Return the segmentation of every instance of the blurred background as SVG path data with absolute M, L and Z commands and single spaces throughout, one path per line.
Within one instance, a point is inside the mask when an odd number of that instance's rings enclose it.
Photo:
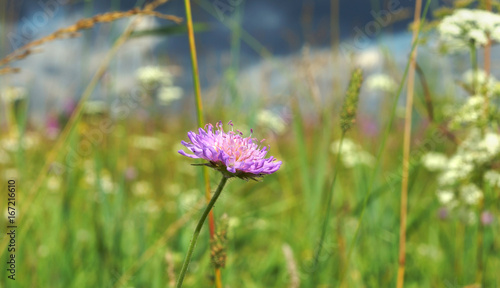
M 404 72 L 410 51 L 415 0 L 295 0 L 286 1 L 192 0 L 194 25 L 205 123 L 232 122 L 247 136 L 250 132 L 271 147 L 270 154 L 284 162 L 282 169 L 260 182 L 230 181 L 215 208 L 216 227 L 229 235 L 224 247 L 227 258 L 221 277 L 225 287 L 338 287 L 342 273 L 346 273 L 347 287 L 387 287 L 396 284 L 400 177 L 405 100 L 396 97 L 404 87 Z M 18 72 L 0 74 L 0 180 L 17 179 L 17 279 L 13 282 L 5 277 L 7 250 L 2 248 L 0 287 L 173 287 L 193 230 L 205 202 L 201 168 L 189 165 L 195 162 L 176 153 L 189 132 L 197 129 L 190 53 L 186 25 L 144 14 L 123 44 L 117 44 L 135 17 L 124 17 L 115 21 L 96 23 L 60 39 L 52 39 L 29 49 L 27 54 L 1 66 Z M 447 1 L 431 1 L 420 43 L 414 112 L 407 249 L 406 287 L 463 287 L 476 283 L 478 232 L 484 240 L 480 252 L 484 254 L 483 287 L 500 286 L 496 272 L 500 267 L 498 232 L 498 188 L 492 189 L 483 206 L 454 211 L 436 198 L 436 174 L 422 166 L 419 157 L 432 150 L 451 155 L 458 143 L 440 129 L 467 96 L 465 75 L 471 68 L 468 53 L 451 54 L 444 51 L 435 28 L 442 17 L 436 12 L 451 11 L 460 4 L 476 8 L 476 1 Z M 0 2 L 0 59 L 29 43 L 95 15 L 144 7 L 149 1 L 82 1 L 70 0 L 8 1 Z M 348 133 L 340 167 L 334 165 L 340 135 L 339 112 L 353 68 L 360 68 L 365 72 L 355 128 Z M 208 236 L 205 226 L 198 242 L 184 287 L 212 287 L 214 278 Z M 316 282 L 311 282 L 309 267 L 318 241 L 325 201 L 334 171 L 339 172 L 325 246 Z M 171 0 L 154 10 L 161 13 L 185 18 L 184 1 Z M 352 244 L 372 173 L 376 176 L 357 243 Z M 493 44 L 491 56 L 491 77 L 500 77 L 500 50 Z M 395 102 L 395 125 L 383 135 Z M 210 172 L 212 191 L 219 179 L 217 172 Z M 353 249 L 348 272 L 344 270 L 351 245 Z M 478 62 L 484 63 L 484 51 L 478 50 Z M 429 118 L 429 95 L 435 113 Z M 6 210 L 6 197 L 2 196 L 2 211 Z M 1 219 L 2 230 L 7 224 L 6 216 Z M 1 242 L 8 240 L 2 231 Z

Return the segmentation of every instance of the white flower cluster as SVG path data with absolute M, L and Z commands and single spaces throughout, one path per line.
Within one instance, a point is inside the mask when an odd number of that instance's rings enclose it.
M 494 41 L 500 42 L 500 16 L 491 12 L 483 10 L 465 9 L 458 9 L 451 15 L 444 18 L 439 25 L 438 30 L 442 39 L 451 50 L 457 51 L 469 49 L 470 45 L 473 44 L 476 46 L 484 46 L 488 41 L 488 36 Z
M 15 102 L 15 101 L 24 99 L 26 97 L 27 93 L 26 89 L 23 87 L 9 86 L 7 87 L 1 91 L 1 97 L 6 103 L 10 103 Z
M 474 177 L 474 173 L 481 170 L 480 168 L 500 157 L 500 135 L 487 130 L 483 135 L 479 129 L 472 129 L 467 137 L 458 147 L 455 154 L 448 159 L 444 154 L 433 152 L 429 152 L 421 158 L 423 165 L 430 171 L 435 172 L 439 172 L 438 179 L 438 188 L 437 195 L 440 203 L 451 208 L 458 206 L 459 202 L 468 205 L 476 205 L 483 198 L 483 193 L 475 184 L 471 182 Z M 484 176 L 485 180 L 493 185 L 500 185 L 500 173 L 493 171 L 488 171 Z
M 346 137 L 343 141 L 340 153 L 342 162 L 345 167 L 352 168 L 358 165 L 372 166 L 375 162 L 375 158 L 368 152 L 363 150 L 362 147 Z M 338 152 L 340 141 L 334 141 L 331 146 L 331 151 L 335 154 Z
M 160 149 L 162 142 L 159 138 L 151 136 L 134 135 L 131 140 L 133 147 L 139 149 L 155 151 Z
M 268 128 L 278 135 L 280 135 L 284 133 L 286 129 L 286 123 L 284 119 L 280 116 L 276 114 L 269 110 L 260 110 L 257 115 L 257 121 L 258 125 Z
M 108 108 L 106 103 L 104 101 L 98 100 L 90 100 L 86 102 L 85 102 L 83 107 L 83 111 L 85 114 L 92 115 L 103 113 L 105 113 L 106 112 Z
M 162 104 L 167 105 L 174 101 L 179 99 L 181 98 L 183 93 L 183 89 L 181 87 L 173 86 L 163 86 L 165 87 L 161 87 L 158 94 L 158 98 Z
M 141 85 L 148 89 L 153 89 L 163 85 L 172 85 L 172 76 L 169 71 L 161 68 L 157 66 L 146 66 L 138 69 L 136 75 L 137 79 Z
M 440 171 L 446 168 L 448 164 L 448 160 L 447 156 L 441 153 L 434 152 L 430 152 L 424 155 L 423 155 L 421 160 L 424 166 L 430 171 Z
M 177 86 L 173 86 L 173 75 L 167 70 L 161 68 L 157 66 L 146 66 L 137 70 L 136 76 L 139 83 L 147 90 L 151 92 L 156 92 L 161 105 L 168 105 L 172 102 L 181 98 L 183 94 L 183 89 Z
M 449 124 L 449 128 L 454 130 L 459 128 L 463 125 L 477 124 L 481 120 L 483 116 L 484 110 L 485 97 L 481 95 L 476 95 L 470 97 L 462 107 L 460 107 L 458 111 L 456 111 Z
M 483 69 L 478 69 L 474 74 L 473 70 L 466 71 L 463 75 L 463 83 L 469 87 L 476 85 L 480 88 L 480 92 L 486 90 L 484 94 L 490 97 L 493 95 L 500 95 L 500 84 L 497 80 L 492 74 L 488 75 Z
M 492 170 L 488 170 L 484 175 L 484 181 L 492 187 L 500 188 L 500 173 L 496 171 Z
M 369 90 L 376 91 L 388 92 L 389 93 L 393 92 L 397 89 L 398 85 L 394 79 L 390 76 L 385 74 L 379 73 L 381 74 L 376 74 L 369 76 L 367 80 L 366 81 L 366 86 Z

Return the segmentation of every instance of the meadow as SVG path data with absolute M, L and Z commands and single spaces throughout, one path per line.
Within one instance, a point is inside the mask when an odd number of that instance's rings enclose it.
M 117 52 L 134 34 L 134 28 L 142 18 L 157 17 L 168 20 L 171 30 L 144 32 L 160 38 L 182 33 L 191 42 L 206 28 L 189 15 L 166 15 L 155 10 L 163 1 L 151 1 L 133 10 L 93 15 L 62 30 L 0 57 L 1 98 L 0 143 L 1 212 L 0 287 L 175 287 L 196 225 L 223 173 L 207 167 L 193 165 L 207 162 L 179 155 L 179 150 L 189 151 L 180 141 L 189 142 L 188 132 L 222 121 L 225 131 L 240 129 L 243 135 L 265 140 L 260 147 L 271 147 L 268 154 L 283 162 L 279 170 L 255 181 L 230 178 L 202 229 L 182 285 L 188 287 L 500 287 L 500 221 L 500 151 L 499 112 L 500 85 L 495 44 L 500 41 L 499 3 L 487 1 L 456 1 L 450 6 L 429 5 L 433 1 L 415 1 L 411 9 L 420 9 L 409 29 L 415 40 L 401 65 L 388 52 L 383 54 L 378 73 L 365 73 L 352 43 L 342 46 L 337 43 L 326 51 L 334 70 L 343 70 L 342 77 L 327 75 L 327 93 L 318 79 L 317 63 L 311 65 L 308 47 L 297 58 L 302 61 L 299 66 L 283 65 L 276 72 L 288 76 L 292 68 L 303 77 L 290 79 L 284 96 L 271 92 L 274 78 L 264 73 L 257 76 L 267 80 L 256 98 L 242 87 L 238 63 L 232 63 L 218 84 L 201 90 L 196 66 L 184 66 L 179 73 L 160 57 L 157 65 L 146 65 L 132 72 L 134 89 L 122 93 L 114 92 L 113 74 L 127 58 L 114 59 Z M 60 100 L 64 104 L 47 110 L 41 120 L 33 116 L 36 101 L 27 86 L 9 86 L 9 77 L 16 71 L 16 60 L 26 63 L 48 43 L 87 35 L 85 31 L 115 21 L 129 21 L 77 95 Z M 452 75 L 431 65 L 437 53 L 463 69 Z M 193 89 L 186 92 L 175 84 L 178 73 L 193 80 Z M 237 62 L 241 44 L 232 40 L 231 59 Z M 9 225 L 15 224 L 15 251 L 9 250 L 10 234 Z M 249 40 L 239 25 L 231 37 Z M 15 280 L 9 278 L 11 271 L 10 255 L 15 255 Z M 259 51 L 264 62 L 273 60 L 265 49 Z M 189 46 L 192 58 L 202 42 Z M 436 52 L 417 54 L 414 62 L 409 55 L 421 50 Z M 383 10 L 383 3 L 371 0 L 373 6 Z

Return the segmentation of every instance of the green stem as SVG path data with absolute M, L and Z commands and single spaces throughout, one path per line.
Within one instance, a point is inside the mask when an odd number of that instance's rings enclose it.
M 203 213 L 196 227 L 191 241 L 189 247 L 188 252 L 184 261 L 176 287 L 178 288 L 182 287 L 183 280 L 187 271 L 192 254 L 202 227 L 208 215 L 221 193 L 228 179 L 227 177 L 223 176 L 214 194 Z
M 476 48 L 474 43 L 472 42 L 470 45 L 470 54 L 472 70 L 473 70 L 472 89 L 473 93 L 476 94 L 478 93 L 477 89 L 480 87 L 478 87 L 477 78 L 478 66 L 477 57 L 477 53 Z
M 359 222 L 356 229 L 350 246 L 348 250 L 345 266 L 340 277 L 340 285 L 341 287 L 349 268 L 350 258 L 363 222 L 365 210 L 372 191 L 375 179 L 378 174 L 381 163 L 381 157 L 382 153 L 385 149 L 386 142 L 392 126 L 395 117 L 395 113 L 404 84 L 406 78 L 408 73 L 411 61 L 411 58 L 409 58 L 404 71 L 393 105 L 390 116 L 381 145 L 377 154 L 375 167 L 369 181 L 367 192 L 364 197 L 361 213 L 359 218 Z M 422 23 L 425 23 L 427 13 L 432 0 L 427 0 L 426 5 L 423 12 L 422 19 L 418 28 L 417 40 L 413 42 L 410 53 L 410 56 L 417 47 L 420 33 L 422 29 Z
M 316 268 L 319 262 L 319 259 L 323 245 L 324 240 L 325 238 L 329 220 L 329 216 L 331 209 L 334 190 L 335 185 L 338 172 L 338 169 L 340 161 L 343 141 L 344 140 L 345 132 L 342 132 L 339 145 L 337 152 L 337 156 L 334 167 L 335 169 L 331 186 L 329 190 L 330 192 L 327 196 L 325 217 L 323 221 L 323 224 L 321 232 L 319 245 L 316 251 L 312 268 L 312 276 L 315 281 L 315 276 Z

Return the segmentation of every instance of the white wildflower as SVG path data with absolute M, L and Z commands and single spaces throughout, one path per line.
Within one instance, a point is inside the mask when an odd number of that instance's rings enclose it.
M 159 138 L 150 136 L 144 136 L 135 135 L 132 139 L 132 144 L 135 148 L 147 150 L 154 150 L 152 151 L 158 150 L 161 146 L 161 141 Z
M 422 256 L 425 257 L 436 260 L 437 259 L 441 258 L 442 256 L 441 250 L 434 246 L 426 244 L 419 244 L 417 248 L 418 253 Z
M 278 135 L 284 133 L 286 129 L 286 123 L 283 119 L 283 118 L 269 110 L 260 110 L 257 115 L 257 123 L 260 125 L 268 128 Z
M 341 159 L 345 167 L 351 168 L 355 166 L 360 165 L 372 166 L 376 159 L 368 152 L 363 150 L 362 147 L 355 143 L 351 139 L 345 138 L 343 142 L 342 147 L 340 152 L 341 156 Z M 331 144 L 331 151 L 336 154 L 338 152 L 340 141 L 337 141 Z
M 105 102 L 104 101 L 96 100 L 91 100 L 93 101 L 88 101 L 84 103 L 83 109 L 84 113 L 91 115 L 96 114 L 98 114 L 106 112 L 107 108 L 107 106 Z
M 488 152 L 491 157 L 493 157 L 500 153 L 500 135 L 495 133 L 488 132 L 483 139 L 479 144 L 479 148 L 483 148 L 484 149 Z
M 147 200 L 142 206 L 143 211 L 147 213 L 148 214 L 156 216 L 160 210 L 160 209 L 156 201 L 152 200 Z
M 481 199 L 482 199 L 483 195 L 482 191 L 475 185 L 473 184 L 467 184 L 469 185 L 462 186 L 460 189 L 461 197 L 464 201 L 466 203 L 470 205 L 474 205 L 478 204 Z
M 453 185 L 466 178 L 467 178 L 474 169 L 474 165 L 465 160 L 462 155 L 458 154 L 452 156 L 448 162 L 446 169 L 440 174 L 438 178 L 438 182 L 440 186 L 448 186 Z
M 132 193 L 137 196 L 142 196 L 150 194 L 153 190 L 153 189 L 150 183 L 146 181 L 141 181 L 134 183 L 131 189 L 132 189 Z
M 500 173 L 496 171 L 492 170 L 488 170 L 484 175 L 484 179 L 487 183 L 493 187 L 495 187 L 500 188 Z
M 168 71 L 157 66 L 146 66 L 138 69 L 136 75 L 138 82 L 147 89 L 153 89 L 163 85 L 172 85 L 172 76 Z
M 454 196 L 455 198 L 453 191 L 449 190 L 438 190 L 437 192 L 437 196 L 439 201 L 442 205 L 446 205 L 451 203 L 452 200 L 454 200 Z
M 116 192 L 114 190 L 115 185 L 112 180 L 110 173 L 107 171 L 103 171 L 101 175 L 100 180 L 101 187 L 104 193 L 109 194 Z
M 500 25 L 500 15 L 484 10 L 458 9 L 453 14 L 446 17 L 442 20 L 438 27 L 441 38 L 447 45 L 451 49 L 456 51 L 469 49 L 471 43 L 478 47 L 483 46 L 488 42 L 488 36 L 495 41 L 500 41 L 500 33 L 498 33 Z
M 22 87 L 11 86 L 7 87 L 1 91 L 1 98 L 7 103 L 12 103 L 18 100 L 22 100 L 26 97 L 27 93 L 26 89 L 23 87 Z
M 478 69 L 475 73 L 472 69 L 467 71 L 463 74 L 463 81 L 467 86 L 472 87 L 475 85 L 482 88 L 482 87 L 486 88 L 486 92 L 488 96 L 492 94 L 490 93 L 495 93 L 496 87 L 498 83 L 496 78 L 490 74 L 489 76 L 484 70 Z
M 370 76 L 369 76 L 367 80 L 366 81 L 366 86 L 369 90 L 376 91 L 389 92 L 387 93 L 393 92 L 397 89 L 398 85 L 394 79 L 388 75 L 384 74 L 375 74 Z
M 163 86 L 165 87 L 161 87 L 158 93 L 158 100 L 159 98 L 161 104 L 163 105 L 167 105 L 174 101 L 179 99 L 181 98 L 183 93 L 183 89 L 181 87 L 173 86 Z
M 465 104 L 456 112 L 450 123 L 450 128 L 456 129 L 460 127 L 460 125 L 477 123 L 481 118 L 483 114 L 484 104 L 485 101 L 484 96 L 478 95 L 469 98 Z
M 8 164 L 10 162 L 10 158 L 7 152 L 2 149 L 0 149 L 0 164 Z
M 240 226 L 241 222 L 240 218 L 234 217 L 230 217 L 228 221 L 228 227 L 232 229 L 232 228 L 236 228 L 236 227 Z
M 17 179 L 19 175 L 18 170 L 14 168 L 9 168 L 11 169 L 5 169 L 4 172 L 4 179 L 7 180 Z
M 186 191 L 180 195 L 180 207 L 181 207 L 187 210 L 193 208 L 195 205 L 200 196 L 199 191 L 196 189 L 192 189 L 187 191 Z
M 60 191 L 61 185 L 61 181 L 60 177 L 53 175 L 52 175 L 48 177 L 47 182 L 47 188 L 52 192 L 56 192 Z
M 424 166 L 430 171 L 439 171 L 443 170 L 447 167 L 448 161 L 448 160 L 447 156 L 441 153 L 434 152 L 430 152 L 423 155 L 421 160 Z

